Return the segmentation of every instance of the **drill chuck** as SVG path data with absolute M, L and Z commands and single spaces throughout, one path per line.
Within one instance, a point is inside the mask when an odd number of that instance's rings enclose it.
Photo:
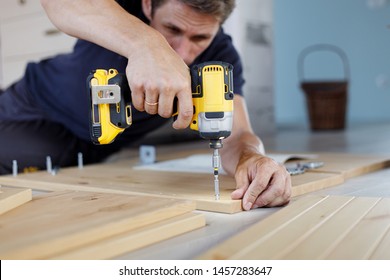
M 223 139 L 211 139 L 209 143 L 209 147 L 212 149 L 219 149 L 223 147 L 222 140 Z

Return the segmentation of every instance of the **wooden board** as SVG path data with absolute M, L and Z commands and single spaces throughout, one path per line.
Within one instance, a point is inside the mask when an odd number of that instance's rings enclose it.
M 21 205 L 31 200 L 32 198 L 32 191 L 31 189 L 19 188 L 14 188 L 2 186 L 0 186 L 0 215 Z
M 312 192 L 341 184 L 344 182 L 344 178 L 342 174 L 314 172 L 307 172 L 301 175 L 291 176 L 292 184 L 292 197 L 294 197 Z
M 17 186 L 29 186 L 35 189 L 52 191 L 57 190 L 77 190 L 110 193 L 140 195 L 173 198 L 191 200 L 196 202 L 196 209 L 201 210 L 212 211 L 224 213 L 234 213 L 242 211 L 241 200 L 231 200 L 230 195 L 236 186 L 234 178 L 226 175 L 220 175 L 220 200 L 216 201 L 214 197 L 213 175 L 178 172 L 167 172 L 144 170 L 133 170 L 130 163 L 126 161 L 116 163 L 92 165 L 87 166 L 82 169 L 74 168 L 66 168 L 62 169 L 54 176 L 45 172 L 22 174 L 16 177 L 10 176 L 0 176 L 0 182 L 5 182 L 10 185 Z M 322 173 L 308 173 L 298 176 L 293 176 L 292 180 L 293 188 L 293 196 L 300 195 L 309 192 L 336 185 L 343 182 L 343 178 L 340 174 Z
M 214 193 L 213 176 L 205 174 L 181 173 L 133 170 L 130 166 L 125 163 L 123 164 L 109 164 L 93 165 L 87 166 L 80 170 L 76 168 L 65 168 L 59 171 L 57 175 L 53 176 L 45 172 L 41 172 L 18 175 L 17 177 L 5 176 L 0 177 L 1 182 L 8 181 L 15 186 L 21 186 L 29 184 L 33 188 L 41 190 L 78 190 L 111 193 L 122 194 L 140 195 L 158 197 L 164 197 L 196 201 L 196 208 L 200 210 L 205 210 L 229 213 L 234 213 L 242 210 L 240 200 L 230 200 L 230 194 L 235 188 L 234 179 L 228 176 L 220 176 L 220 189 L 221 193 L 220 200 L 216 201 L 214 197 Z
M 201 255 L 198 259 L 328 259 L 390 259 L 390 251 L 388 250 L 390 242 L 390 198 L 377 198 L 337 196 L 304 196 L 244 231 L 220 244 Z
M 115 236 L 79 248 L 53 257 L 53 259 L 89 259 L 109 259 L 135 250 L 152 244 L 205 226 L 205 220 L 204 215 L 198 214 L 188 213 L 159 222 Z
M 30 202 L 0 216 L 0 259 L 38 259 L 47 258 L 125 232 L 141 228 L 145 226 L 190 212 L 195 209 L 195 203 L 189 201 L 159 198 L 72 191 L 64 191 L 62 192 L 54 192 L 36 197 Z
M 354 177 L 358 176 L 381 169 L 385 168 L 390 166 L 390 158 L 388 157 L 375 156 L 363 155 L 359 155 L 340 153 L 315 153 L 319 158 L 308 160 L 292 160 L 288 163 L 295 162 L 301 162 L 301 163 L 313 161 L 320 161 L 324 162 L 324 166 L 317 169 L 310 170 L 309 172 L 319 172 L 323 173 L 325 172 L 342 174 L 345 180 Z

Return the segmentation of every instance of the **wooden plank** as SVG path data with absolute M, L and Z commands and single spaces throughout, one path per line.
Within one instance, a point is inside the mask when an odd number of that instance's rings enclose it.
M 307 172 L 300 175 L 291 176 L 292 184 L 293 188 L 292 189 L 292 197 L 294 197 L 316 191 L 341 184 L 344 182 L 344 178 L 342 174 L 325 173 L 315 172 Z
M 347 233 L 353 229 L 358 223 L 372 208 L 380 199 L 378 198 L 366 198 L 362 197 L 356 198 L 352 197 L 348 197 L 350 200 L 348 204 L 341 206 L 334 201 L 336 197 L 330 197 L 334 203 L 333 216 L 314 231 L 309 232 L 306 228 L 302 230 L 302 234 L 306 235 L 304 239 L 301 243 L 297 244 L 288 251 L 282 252 L 279 254 L 279 258 L 284 259 L 325 259 L 329 253 L 340 245 L 341 240 L 345 237 Z M 356 247 L 356 243 L 352 243 L 356 251 L 360 245 Z M 332 259 L 337 259 L 341 256 L 334 255 Z M 372 241 L 373 235 L 368 240 L 368 243 Z M 346 240 L 347 244 L 352 240 Z
M 390 258 L 390 254 L 389 250 L 390 246 L 390 228 L 375 249 L 369 259 L 374 260 L 389 260 Z
M 32 197 L 32 191 L 31 189 L 21 188 L 13 188 L 4 186 L 0 186 L 0 215 L 21 205 L 29 201 L 31 201 Z
M 260 222 L 202 254 L 198 259 L 370 259 L 389 259 L 390 255 L 388 251 L 390 231 L 390 199 L 360 197 L 330 196 L 326 197 L 316 196 L 304 196 Z
M 0 181 L 7 181 L 16 186 L 22 186 L 28 184 L 33 188 L 52 191 L 57 190 L 77 190 L 110 193 L 121 194 L 141 195 L 146 196 L 192 200 L 196 202 L 196 208 L 200 210 L 204 210 L 228 213 L 233 213 L 242 211 L 240 200 L 232 200 L 229 195 L 235 188 L 235 183 L 233 178 L 225 175 L 220 177 L 220 200 L 216 201 L 214 195 L 213 175 L 204 174 L 163 172 L 137 170 L 133 170 L 128 164 L 124 163 L 120 165 L 116 164 L 109 164 L 93 165 L 87 166 L 80 170 L 76 168 L 67 168 L 61 169 L 57 175 L 53 176 L 45 172 L 40 172 L 18 175 L 17 177 L 7 176 L 1 176 Z
M 189 213 L 175 217 L 134 230 L 111 237 L 60 255 L 56 255 L 53 259 L 105 259 L 113 258 L 120 255 L 152 244 L 205 226 L 205 220 L 204 215 Z
M 144 197 L 86 192 L 66 191 L 62 192 L 55 192 L 35 197 L 32 201 L 0 216 L 0 241 L 0 259 L 38 259 L 45 258 L 118 234 L 163 220 L 190 212 L 195 209 L 195 203 L 189 201 L 148 197 Z
M 180 199 L 192 200 L 196 202 L 196 208 L 200 210 L 212 211 L 226 213 L 234 213 L 242 211 L 241 200 L 231 200 L 230 195 L 236 186 L 234 178 L 226 175 L 220 175 L 220 201 L 215 201 L 214 194 L 213 176 L 210 174 L 204 174 L 177 172 L 170 172 L 143 170 L 135 170 L 130 167 L 135 162 L 123 161 L 115 163 L 91 165 L 86 166 L 82 169 L 74 168 L 65 168 L 60 170 L 56 176 L 43 172 L 21 174 L 16 177 L 10 176 L 0 176 L 0 182 L 15 186 L 29 186 L 35 189 L 52 191 L 61 190 L 77 190 L 110 193 L 165 197 Z M 321 173 L 307 173 L 302 175 L 292 177 L 293 192 L 293 196 L 299 195 L 314 191 L 339 184 L 343 182 L 343 177 L 339 174 Z
M 380 156 L 361 155 L 341 153 L 314 153 L 319 157 L 314 160 L 295 160 L 289 161 L 289 163 L 294 162 L 301 162 L 301 163 L 313 161 L 320 161 L 324 162 L 324 166 L 317 169 L 310 170 L 309 172 L 317 172 L 326 173 L 326 172 L 342 174 L 345 180 L 354 177 L 385 168 L 390 166 L 390 157 Z
M 318 204 L 327 197 L 315 196 L 305 196 L 300 198 L 298 202 L 294 200 L 287 206 L 282 208 L 267 218 L 236 235 L 224 242 L 216 246 L 198 257 L 200 259 L 228 259 L 233 255 L 239 252 L 247 250 L 254 246 L 258 239 L 262 237 L 265 238 L 271 236 L 286 224 L 293 222 L 295 218 L 311 210 L 312 207 Z
M 351 231 L 346 234 L 338 243 L 336 247 L 328 254 L 323 258 L 330 259 L 368 259 L 376 248 L 378 247 L 381 241 L 390 227 L 390 199 L 381 198 L 363 218 L 359 220 L 357 224 L 353 227 Z M 390 259 L 389 247 L 387 247 L 387 258 Z M 333 231 L 340 231 L 340 228 L 334 229 L 333 227 Z M 367 199 L 363 200 L 367 203 L 363 206 L 368 206 Z M 331 233 L 331 228 L 329 227 L 327 232 Z M 346 218 L 339 216 L 339 220 Z M 340 225 L 345 226 L 345 221 Z M 351 219 L 347 222 L 352 224 Z M 355 218 L 357 216 L 355 212 L 354 214 Z

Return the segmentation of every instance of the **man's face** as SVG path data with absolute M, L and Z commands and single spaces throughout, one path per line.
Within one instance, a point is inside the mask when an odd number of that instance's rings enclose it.
M 208 47 L 219 30 L 220 24 L 218 20 L 214 16 L 198 13 L 189 7 L 177 0 L 169 0 L 155 10 L 154 15 L 151 19 L 150 25 L 161 33 L 166 39 L 172 48 L 177 52 L 187 65 L 190 65 L 195 59 L 199 55 Z

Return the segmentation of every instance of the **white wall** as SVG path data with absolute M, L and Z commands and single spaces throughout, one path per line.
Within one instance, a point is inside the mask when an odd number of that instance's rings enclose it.
M 245 83 L 244 92 L 245 98 L 247 102 L 252 125 L 256 134 L 260 136 L 266 133 L 273 133 L 275 129 L 274 102 L 274 79 L 273 38 L 272 34 L 273 26 L 273 0 L 236 0 L 236 9 L 224 25 L 225 31 L 233 37 L 233 41 L 239 52 L 243 62 Z

